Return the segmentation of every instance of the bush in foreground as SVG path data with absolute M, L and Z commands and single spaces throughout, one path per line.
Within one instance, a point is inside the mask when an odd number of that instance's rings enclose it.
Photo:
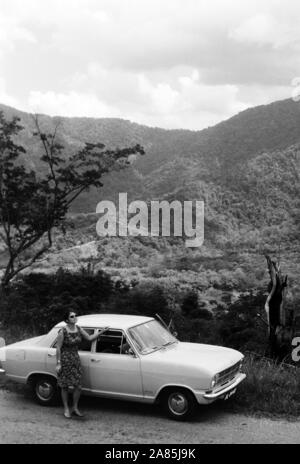
M 243 371 L 246 373 L 247 377 L 238 389 L 237 394 L 231 404 L 238 409 L 251 413 L 255 412 L 293 416 L 300 416 L 300 368 L 284 364 L 276 364 L 275 361 L 263 357 L 259 358 L 251 356 L 246 356 Z
M 10 286 L 10 291 L 3 295 L 0 304 L 0 321 L 12 337 L 14 333 L 16 338 L 23 333 L 30 333 L 34 335 L 46 332 L 52 328 L 55 324 L 63 319 L 64 313 L 68 310 L 76 311 L 80 315 L 100 312 L 113 291 L 113 284 L 109 276 L 101 271 L 91 275 L 84 269 L 75 273 L 60 269 L 54 274 L 47 275 L 40 273 L 26 275 Z

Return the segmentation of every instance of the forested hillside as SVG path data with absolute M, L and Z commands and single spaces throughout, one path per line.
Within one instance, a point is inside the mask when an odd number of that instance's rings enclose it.
M 53 253 L 35 267 L 50 270 L 66 264 L 72 269 L 91 261 L 98 268 L 107 268 L 110 273 L 139 280 L 146 278 L 187 281 L 187 285 L 209 288 L 244 290 L 266 284 L 268 278 L 263 257 L 265 252 L 281 256 L 282 262 L 294 282 L 299 271 L 300 143 L 300 105 L 290 99 L 247 110 L 216 126 L 202 131 L 166 130 L 145 127 L 128 121 L 113 119 L 61 118 L 39 117 L 40 124 L 45 132 L 51 132 L 59 121 L 59 139 L 66 148 L 66 156 L 86 141 L 100 141 L 111 147 L 140 144 L 146 149 L 146 156 L 140 158 L 126 171 L 111 174 L 106 177 L 103 190 L 91 192 L 78 200 L 72 213 L 82 213 L 73 217 L 75 228 L 69 230 L 66 236 L 57 235 Z M 130 238 L 126 239 L 98 239 L 95 229 L 96 217 L 86 213 L 93 213 L 99 200 L 117 198 L 118 192 L 128 192 L 129 199 L 158 199 L 205 200 L 205 242 L 200 249 L 188 250 L 181 239 Z M 34 124 L 32 116 L 4 106 L 0 106 L 7 118 L 18 115 L 24 128 L 20 142 L 26 147 L 25 163 L 38 171 L 40 167 L 38 160 L 41 151 L 32 135 Z M 93 245 L 83 245 L 90 241 Z

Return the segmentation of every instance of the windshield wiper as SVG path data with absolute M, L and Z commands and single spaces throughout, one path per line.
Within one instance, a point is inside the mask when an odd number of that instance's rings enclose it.
M 164 344 L 159 346 L 155 346 L 148 348 L 146 348 L 142 350 L 142 354 L 146 354 L 151 352 L 156 351 L 165 347 L 171 344 L 176 343 L 175 341 L 172 341 L 168 342 Z
M 162 348 L 158 346 L 153 346 L 155 347 L 145 348 L 142 350 L 142 354 L 147 354 L 153 351 Z
M 165 347 L 172 344 L 176 343 L 176 341 L 171 341 L 167 342 L 161 346 Z

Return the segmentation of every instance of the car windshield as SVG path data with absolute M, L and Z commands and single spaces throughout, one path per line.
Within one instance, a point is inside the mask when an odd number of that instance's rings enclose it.
M 138 351 L 142 354 L 147 354 L 172 344 L 177 343 L 177 339 L 165 328 L 156 320 L 153 320 L 129 329 L 129 333 Z

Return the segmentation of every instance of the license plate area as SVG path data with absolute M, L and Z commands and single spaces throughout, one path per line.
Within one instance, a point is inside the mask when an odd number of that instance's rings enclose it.
M 227 400 L 236 393 L 236 388 L 232 390 L 224 395 L 224 400 Z

